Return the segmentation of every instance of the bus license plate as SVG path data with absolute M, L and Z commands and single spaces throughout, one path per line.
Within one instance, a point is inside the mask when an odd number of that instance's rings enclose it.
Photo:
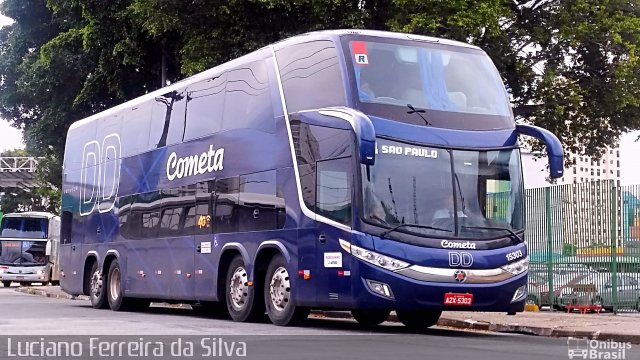
M 444 305 L 457 306 L 471 306 L 473 302 L 473 294 L 468 293 L 464 294 L 456 293 L 446 293 L 444 297 Z
M 16 276 L 16 280 L 23 280 L 24 278 L 24 276 Z

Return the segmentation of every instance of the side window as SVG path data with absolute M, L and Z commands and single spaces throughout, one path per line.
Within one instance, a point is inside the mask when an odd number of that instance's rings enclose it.
M 61 219 L 61 233 L 60 235 L 62 244 L 66 244 L 71 242 L 72 229 L 73 213 L 70 211 L 63 211 Z
M 122 196 L 124 197 L 119 197 L 116 203 L 118 217 L 119 229 L 119 234 L 125 239 L 130 239 L 130 233 L 131 207 L 131 196 Z
M 324 40 L 292 45 L 277 51 L 278 64 L 282 81 L 287 109 L 291 113 L 331 106 L 342 106 L 346 105 L 343 82 L 338 57 L 338 52 L 333 42 Z
M 158 232 L 158 236 L 161 237 L 176 236 L 180 235 L 180 220 L 184 209 L 181 207 L 174 207 L 172 208 L 167 208 L 162 211 L 160 223 L 160 228 Z
M 211 234 L 212 230 L 212 194 L 214 191 L 214 181 L 209 181 L 196 184 L 195 220 L 195 234 Z
M 173 91 L 157 97 L 152 100 L 151 123 L 148 148 L 153 149 L 181 142 L 183 137 L 186 102 L 186 95 L 185 91 Z
M 183 225 L 183 233 L 186 234 L 193 234 L 195 230 L 196 222 L 196 210 L 195 205 L 190 206 L 186 207 L 185 212 L 185 219 Z
M 306 205 L 310 210 L 315 211 L 316 203 L 316 162 L 319 161 L 333 158 L 351 156 L 353 152 L 354 137 L 351 130 L 338 129 L 334 128 L 324 127 L 302 123 L 293 123 L 292 130 L 299 135 L 294 138 L 294 145 L 296 149 L 298 168 L 302 187 L 303 199 Z
M 264 61 L 256 61 L 239 67 L 230 71 L 227 78 L 224 109 L 223 126 L 224 130 L 240 128 L 253 128 L 269 132 L 275 132 L 275 121 L 272 108 L 272 102 L 269 84 L 269 78 L 266 65 Z
M 146 102 L 129 109 L 126 109 L 123 115 L 124 119 L 121 134 L 120 132 L 122 147 L 122 157 L 127 157 L 139 154 L 153 148 L 149 146 L 149 137 L 151 118 L 151 110 L 152 106 L 150 102 Z
M 124 224 L 124 232 L 123 236 L 128 239 L 141 239 L 154 238 L 158 237 L 159 226 L 160 224 L 163 200 L 163 193 L 159 191 L 156 191 L 147 193 L 135 195 L 131 197 L 131 203 L 128 211 L 123 211 L 120 220 L 121 228 Z
M 350 156 L 342 158 L 320 161 L 317 164 L 316 212 L 321 215 L 346 225 L 350 225 L 351 221 L 352 176 L 352 165 Z
M 160 220 L 160 211 L 151 211 L 142 213 L 141 232 L 141 238 L 153 238 L 157 237 L 158 233 L 158 227 Z
M 268 171 L 240 176 L 238 213 L 239 231 L 251 231 L 270 230 L 278 228 L 277 215 L 277 209 L 283 206 L 284 200 L 276 196 L 276 171 Z
M 228 178 L 226 179 L 217 180 L 215 184 L 215 207 L 213 227 L 214 233 L 225 233 L 237 231 L 238 220 L 237 215 L 238 193 L 239 189 L 238 178 Z
M 227 72 L 221 74 L 194 84 L 187 89 L 187 101 L 186 105 L 187 117 L 184 140 L 189 140 L 216 133 L 222 129 L 222 119 L 225 97 L 225 92 Z

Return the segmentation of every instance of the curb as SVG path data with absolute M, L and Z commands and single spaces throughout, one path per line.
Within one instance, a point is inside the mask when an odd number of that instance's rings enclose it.
M 89 300 L 89 297 L 84 295 L 75 296 L 64 293 L 57 293 L 49 292 L 45 290 L 37 288 L 29 287 L 20 287 L 15 289 L 16 293 L 17 292 L 33 295 L 36 295 L 46 297 L 59 299 L 74 300 Z
M 481 321 L 477 321 L 470 319 L 463 320 L 444 317 L 441 317 L 438 322 L 438 326 L 463 330 L 485 331 L 503 333 L 516 333 L 547 337 L 566 338 L 570 337 L 604 341 L 628 342 L 635 344 L 640 344 L 640 335 L 630 334 L 606 333 L 598 331 L 591 331 L 571 330 L 556 328 L 521 325 L 519 324 L 503 324 Z M 72 300 L 89 300 L 88 296 L 83 295 L 75 296 L 64 293 L 53 293 L 43 289 L 28 287 L 19 287 L 15 291 L 28 294 L 52 298 Z M 341 319 L 353 319 L 350 313 L 345 311 L 312 311 L 311 316 L 318 318 Z M 394 312 L 386 320 L 390 322 L 400 322 Z
M 477 321 L 469 319 L 463 320 L 444 317 L 441 317 L 437 324 L 438 326 L 463 330 L 485 331 L 503 333 L 514 333 L 548 337 L 565 338 L 584 338 L 592 340 L 623 342 L 627 342 L 635 344 L 640 344 L 640 335 L 629 334 L 607 333 L 595 331 L 569 330 L 565 329 L 514 324 L 504 324 L 481 321 Z M 353 319 L 351 315 L 347 312 L 329 311 L 312 311 L 312 316 L 319 317 L 339 319 Z M 393 312 L 386 321 L 391 322 L 400 322 Z

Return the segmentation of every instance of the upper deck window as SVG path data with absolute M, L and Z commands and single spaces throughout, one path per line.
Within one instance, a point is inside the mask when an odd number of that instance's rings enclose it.
M 345 40 L 345 45 L 355 86 L 353 93 L 357 107 L 367 114 L 419 125 L 425 125 L 425 120 L 418 115 L 423 115 L 429 125 L 440 127 L 462 129 L 492 129 L 514 127 L 508 99 L 499 75 L 488 56 L 480 50 L 418 41 L 369 38 Z M 409 108 L 416 108 L 420 113 L 416 113 Z
M 342 106 L 346 105 L 345 95 L 339 62 L 338 52 L 333 42 L 324 40 L 291 45 L 277 51 L 277 59 L 284 92 L 287 110 L 292 113 L 304 110 L 309 110 L 332 106 Z

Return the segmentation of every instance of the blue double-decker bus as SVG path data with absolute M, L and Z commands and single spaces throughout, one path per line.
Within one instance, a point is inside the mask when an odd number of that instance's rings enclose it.
M 372 31 L 344 30 L 315 32 L 290 38 L 72 124 L 68 132 L 64 162 L 61 244 L 61 286 L 68 294 L 89 294 L 93 307 L 119 311 L 140 309 L 155 301 L 191 303 L 203 310 L 228 312 L 234 321 L 250 321 L 267 313 L 274 325 L 296 324 L 313 309 L 350 310 L 357 321 L 368 326 L 382 323 L 393 310 L 406 326 L 418 329 L 434 325 L 444 310 L 522 312 L 527 294 L 528 255 L 524 239 L 523 184 L 518 135 L 534 136 L 547 145 L 551 178 L 562 177 L 563 153 L 557 138 L 542 128 L 515 124 L 507 93 L 495 67 L 483 50 L 469 44 L 415 35 Z

